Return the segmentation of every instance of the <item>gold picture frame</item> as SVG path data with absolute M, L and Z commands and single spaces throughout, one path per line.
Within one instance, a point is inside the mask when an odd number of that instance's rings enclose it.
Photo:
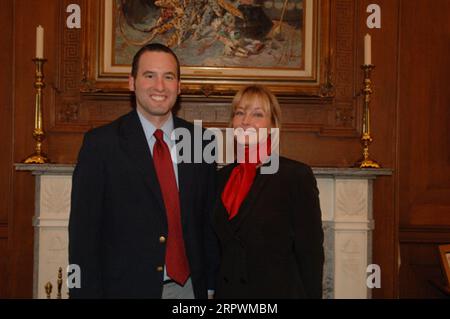
M 182 94 L 219 95 L 231 95 L 242 85 L 253 83 L 265 84 L 278 94 L 293 96 L 328 97 L 333 93 L 329 81 L 329 23 L 330 7 L 329 0 L 262 0 L 260 5 L 230 7 L 232 2 L 225 0 L 218 0 L 221 16 L 212 10 L 209 24 L 202 24 L 206 9 L 199 4 L 197 10 L 204 10 L 191 15 L 197 17 L 189 20 L 190 25 L 198 23 L 196 27 L 183 29 L 179 27 L 181 20 L 188 16 L 189 8 L 157 7 L 154 1 L 148 1 L 147 14 L 140 8 L 132 8 L 132 4 L 126 0 L 88 1 L 88 18 L 91 22 L 85 33 L 85 46 L 84 53 L 86 64 L 85 84 L 82 90 L 92 93 L 127 91 L 127 78 L 131 68 L 130 64 L 135 51 L 146 41 L 169 43 L 179 57 L 181 65 Z M 263 19 L 248 18 L 258 14 L 266 15 L 265 33 L 261 33 L 258 28 L 243 27 L 249 21 L 258 21 Z M 277 4 L 282 13 L 277 21 L 265 12 L 277 14 L 277 10 L 266 11 L 270 3 Z M 164 2 L 171 3 L 201 3 L 201 1 L 155 1 L 159 5 Z M 296 22 L 297 15 L 291 12 L 301 12 Z M 291 8 L 290 20 L 286 19 Z M 233 33 L 235 38 L 227 37 Z
M 450 288 L 450 244 L 445 244 L 447 245 L 439 245 L 440 259 L 441 264 L 444 276 L 446 281 L 445 284 L 447 288 Z

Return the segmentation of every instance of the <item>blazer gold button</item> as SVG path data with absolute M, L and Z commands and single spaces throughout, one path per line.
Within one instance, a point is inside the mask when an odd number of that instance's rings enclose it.
M 159 266 L 155 269 L 159 272 L 162 272 L 163 271 L 163 267 L 161 266 Z
M 163 236 L 162 235 L 159 239 L 160 244 L 161 243 L 165 243 L 166 242 L 166 238 Z

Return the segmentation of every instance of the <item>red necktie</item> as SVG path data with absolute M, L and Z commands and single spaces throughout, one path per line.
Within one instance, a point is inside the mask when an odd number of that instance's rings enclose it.
M 153 159 L 166 211 L 168 224 L 168 236 L 167 241 L 165 262 L 168 276 L 180 285 L 184 285 L 190 274 L 189 266 L 186 254 L 181 223 L 181 219 L 179 198 L 179 194 L 174 171 L 173 164 L 168 146 L 163 139 L 163 130 L 157 129 L 154 134 L 156 141 L 153 150 Z

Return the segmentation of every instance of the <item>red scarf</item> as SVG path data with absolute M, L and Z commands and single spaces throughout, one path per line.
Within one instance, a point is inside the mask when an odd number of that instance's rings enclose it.
M 261 164 L 259 153 L 260 144 L 256 146 L 257 154 L 256 156 L 250 156 L 250 148 L 251 147 L 245 146 L 245 159 L 233 169 L 229 178 L 225 186 L 221 196 L 222 201 L 229 215 L 229 220 L 236 216 L 243 201 L 247 195 L 253 183 L 256 173 L 257 166 Z M 271 145 L 270 134 L 266 142 L 260 145 L 265 148 L 265 144 L 267 145 L 267 155 L 270 156 L 271 152 Z M 255 163 L 250 163 L 254 158 L 258 158 Z M 254 146 L 251 150 L 254 151 Z

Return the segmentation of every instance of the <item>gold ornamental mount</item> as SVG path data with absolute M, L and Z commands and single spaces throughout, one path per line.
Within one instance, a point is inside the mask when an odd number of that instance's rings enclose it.
M 33 134 L 33 137 L 36 142 L 35 148 L 35 152 L 24 160 L 23 163 L 30 164 L 44 164 L 50 162 L 49 158 L 42 152 L 42 143 L 45 137 L 45 133 L 43 129 L 42 103 L 43 99 L 43 89 L 45 86 L 44 79 L 43 66 L 47 59 L 36 58 L 32 60 L 34 61 L 36 67 L 35 70 L 35 81 L 34 86 L 36 90 L 35 101 L 35 122 Z
M 371 73 L 375 66 L 371 64 L 366 65 L 361 66 L 364 72 L 364 86 L 362 90 L 362 95 L 364 96 L 363 117 L 361 143 L 363 147 L 363 153 L 361 159 L 355 163 L 355 167 L 364 168 L 380 168 L 381 166 L 374 160 L 370 159 L 369 149 L 369 145 L 372 143 L 373 139 L 371 136 L 370 123 L 370 105 L 372 90 Z

